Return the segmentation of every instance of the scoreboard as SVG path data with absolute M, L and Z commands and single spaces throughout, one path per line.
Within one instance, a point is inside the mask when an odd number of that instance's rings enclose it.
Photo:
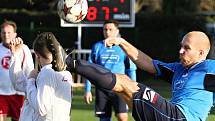
M 88 0 L 88 13 L 84 20 L 80 23 L 79 24 L 67 23 L 65 20 L 64 22 L 61 18 L 61 26 L 64 27 L 72 27 L 82 25 L 80 26 L 87 27 L 102 27 L 105 20 L 108 20 L 113 19 L 119 21 L 119 26 L 122 27 L 134 27 L 135 23 L 135 9 L 134 11 L 135 0 Z

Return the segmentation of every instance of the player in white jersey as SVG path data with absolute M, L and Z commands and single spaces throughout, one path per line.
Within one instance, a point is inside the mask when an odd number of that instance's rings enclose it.
M 11 59 L 11 52 L 9 48 L 10 44 L 11 41 L 15 41 L 17 39 L 22 39 L 18 37 L 17 36 L 17 32 L 16 34 L 17 27 L 15 22 L 11 21 L 5 21 L 5 22 L 1 24 L 1 34 L 0 53 L 0 80 L 0 121 L 6 121 L 7 116 L 8 117 L 12 117 L 12 121 L 18 121 L 20 115 L 20 111 L 23 104 L 24 98 L 24 93 L 16 90 L 12 84 L 9 75 L 9 70 Z M 23 71 L 26 76 L 33 70 L 34 66 L 32 56 L 30 50 L 27 46 L 28 45 L 23 45 L 20 50 L 21 51 L 17 51 L 17 55 L 19 56 L 21 67 Z
M 19 88 L 24 89 L 27 95 L 25 104 L 24 105 L 22 113 L 21 111 L 20 121 L 70 121 L 70 116 L 71 100 L 72 96 L 70 92 L 72 91 L 71 84 L 72 86 L 72 76 L 70 72 L 65 70 L 66 66 L 64 62 L 66 55 L 63 49 L 53 34 L 49 32 L 44 32 L 37 36 L 37 37 L 34 41 L 33 46 L 37 59 L 41 67 L 40 72 L 36 69 L 33 70 L 28 77 L 24 76 L 19 60 L 17 60 L 17 56 L 14 52 L 13 60 L 10 71 L 11 78 L 17 78 L 13 80 L 17 80 L 15 85 Z M 20 46 L 22 46 L 22 42 L 23 41 L 19 40 L 12 43 L 11 50 L 19 50 Z

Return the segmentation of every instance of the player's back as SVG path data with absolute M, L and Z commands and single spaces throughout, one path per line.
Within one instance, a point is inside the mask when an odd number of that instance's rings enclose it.
M 39 99 L 38 97 L 39 111 L 40 113 L 35 115 L 35 119 L 36 118 L 39 120 L 46 121 L 50 120 L 55 121 L 70 121 L 70 117 L 71 97 L 71 84 L 67 82 L 72 81 L 72 77 L 69 71 L 63 71 L 59 72 L 55 71 L 51 68 L 51 64 L 43 67 L 38 75 L 36 83 L 37 83 L 37 88 L 42 90 L 37 91 L 39 92 Z
M 70 114 L 70 110 L 72 101 L 72 76 L 70 72 L 68 71 L 60 71 L 62 72 L 57 72 L 55 73 L 56 81 L 54 103 L 53 108 L 55 109 L 53 113 L 56 117 L 56 121 L 62 120 L 63 117 L 64 121 L 71 120 L 69 119 Z

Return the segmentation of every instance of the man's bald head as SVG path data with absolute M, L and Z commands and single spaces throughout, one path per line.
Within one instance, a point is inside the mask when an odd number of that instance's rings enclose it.
M 208 37 L 205 33 L 198 31 L 194 31 L 187 33 L 184 37 L 181 43 L 181 48 L 179 52 L 180 56 L 180 60 L 182 64 L 186 67 L 191 67 L 191 66 L 204 60 L 205 60 L 209 52 L 210 48 L 210 42 Z
M 210 41 L 208 37 L 205 33 L 198 31 L 192 31 L 188 33 L 184 36 L 183 40 L 188 39 L 188 41 L 189 41 L 195 45 L 198 49 L 204 51 L 205 56 L 207 56 L 209 52 L 210 48 L 211 44 L 210 46 Z

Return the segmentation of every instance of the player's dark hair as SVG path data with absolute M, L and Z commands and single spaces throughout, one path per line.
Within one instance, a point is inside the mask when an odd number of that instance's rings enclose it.
M 33 46 L 34 51 L 38 53 L 43 57 L 47 59 L 48 59 L 47 54 L 47 53 L 51 52 L 51 53 L 53 57 L 52 66 L 53 66 L 52 68 L 56 71 L 62 71 L 66 69 L 66 65 L 64 61 L 66 57 L 66 53 L 60 44 L 57 40 L 53 33 L 49 32 L 44 32 L 40 34 L 39 34 L 34 41 Z
M 119 28 L 119 22 L 116 20 L 111 20 L 113 19 L 109 20 L 106 20 L 103 24 L 103 26 L 107 24 L 112 23 L 114 24 L 116 28 Z
M 15 22 L 13 21 L 5 20 L 1 25 L 1 29 L 8 25 L 12 26 L 14 28 L 14 32 L 18 31 L 17 30 L 17 26 Z

